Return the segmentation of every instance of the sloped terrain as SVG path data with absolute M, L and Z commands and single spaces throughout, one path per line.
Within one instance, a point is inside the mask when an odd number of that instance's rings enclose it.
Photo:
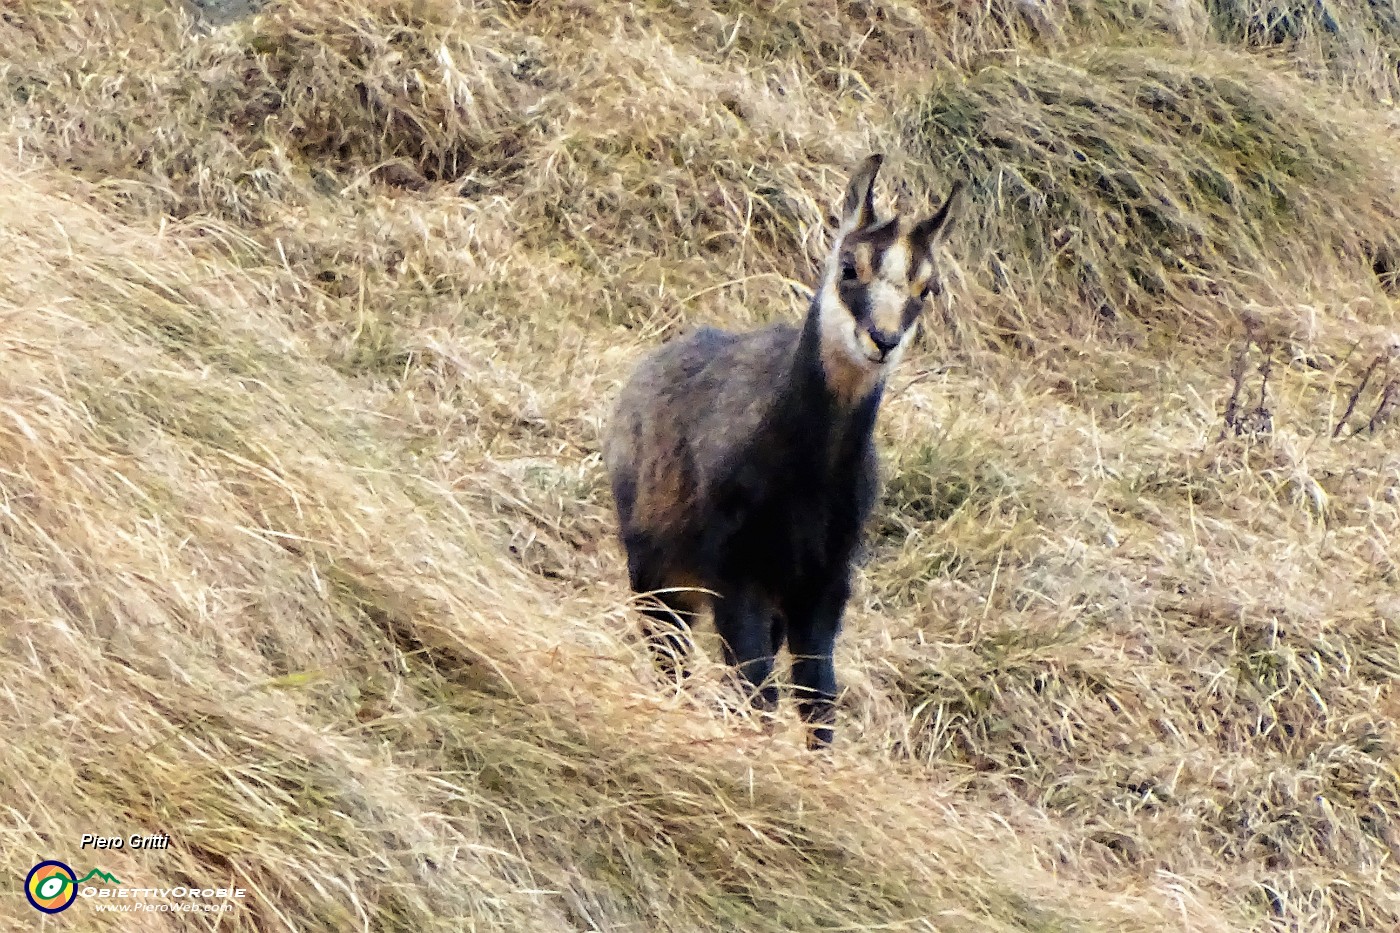
M 273 0 L 254 15 L 201 15 L 167 2 L 28 2 L 0 11 L 0 709 L 5 923 L 34 925 L 20 882 L 40 858 L 77 858 L 82 833 L 169 832 L 170 850 L 104 852 L 100 867 L 136 885 L 243 885 L 249 898 L 226 915 L 102 915 L 80 902 L 56 921 L 74 928 L 305 930 L 1384 930 L 1400 924 L 1399 554 L 1399 172 L 1393 108 L 1400 27 L 1383 3 L 1095 3 L 468 3 L 449 0 Z M 656 680 L 640 650 L 597 446 L 612 397 L 642 352 L 700 322 L 740 328 L 801 313 L 846 173 L 872 150 L 888 152 L 886 205 L 923 211 L 961 177 L 971 195 L 945 254 L 948 282 L 881 415 L 886 485 L 837 661 L 846 688 L 836 749 L 819 756 L 737 712 L 715 663 L 680 692 Z

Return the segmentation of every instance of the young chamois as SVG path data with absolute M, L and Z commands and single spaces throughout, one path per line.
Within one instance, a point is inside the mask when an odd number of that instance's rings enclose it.
M 940 290 L 935 252 L 945 236 L 960 183 L 936 214 L 918 223 L 876 219 L 872 190 L 883 156 L 871 155 L 850 180 L 838 233 L 802 326 L 782 323 L 741 335 L 706 327 L 662 347 L 643 360 L 621 394 L 603 445 L 633 589 L 659 601 L 646 611 L 648 633 L 661 665 L 672 671 L 689 649 L 681 622 L 710 604 L 727 659 L 747 680 L 756 707 L 773 709 L 778 691 L 770 681 L 776 652 L 786 643 L 793 659 L 792 680 L 801 715 L 810 728 L 808 746 L 823 747 L 832 742 L 837 686 L 832 653 L 850 591 L 851 560 L 877 495 L 877 463 L 872 433 L 886 378 L 908 345 L 927 296 Z

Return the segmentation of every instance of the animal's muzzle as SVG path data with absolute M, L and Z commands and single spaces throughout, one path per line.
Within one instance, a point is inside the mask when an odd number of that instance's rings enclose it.
M 900 335 L 896 333 L 891 333 L 872 327 L 867 331 L 871 341 L 878 350 L 882 359 L 897 347 L 900 341 Z

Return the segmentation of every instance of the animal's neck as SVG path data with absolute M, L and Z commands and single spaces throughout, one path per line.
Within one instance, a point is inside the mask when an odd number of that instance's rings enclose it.
M 804 434 L 796 439 L 826 447 L 828 464 L 843 460 L 867 442 L 873 431 L 874 423 L 883 392 L 883 380 L 878 380 L 863 393 L 850 393 L 848 384 L 834 378 L 823 355 L 819 305 L 815 299 L 809 309 L 794 359 L 782 405 L 787 423 Z

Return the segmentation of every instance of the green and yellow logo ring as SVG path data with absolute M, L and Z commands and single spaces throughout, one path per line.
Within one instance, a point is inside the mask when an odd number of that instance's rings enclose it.
M 70 906 L 77 897 L 77 879 L 72 869 L 64 863 L 54 860 L 45 860 L 33 867 L 26 878 L 25 893 L 30 904 L 39 911 L 51 914 L 61 912 Z

